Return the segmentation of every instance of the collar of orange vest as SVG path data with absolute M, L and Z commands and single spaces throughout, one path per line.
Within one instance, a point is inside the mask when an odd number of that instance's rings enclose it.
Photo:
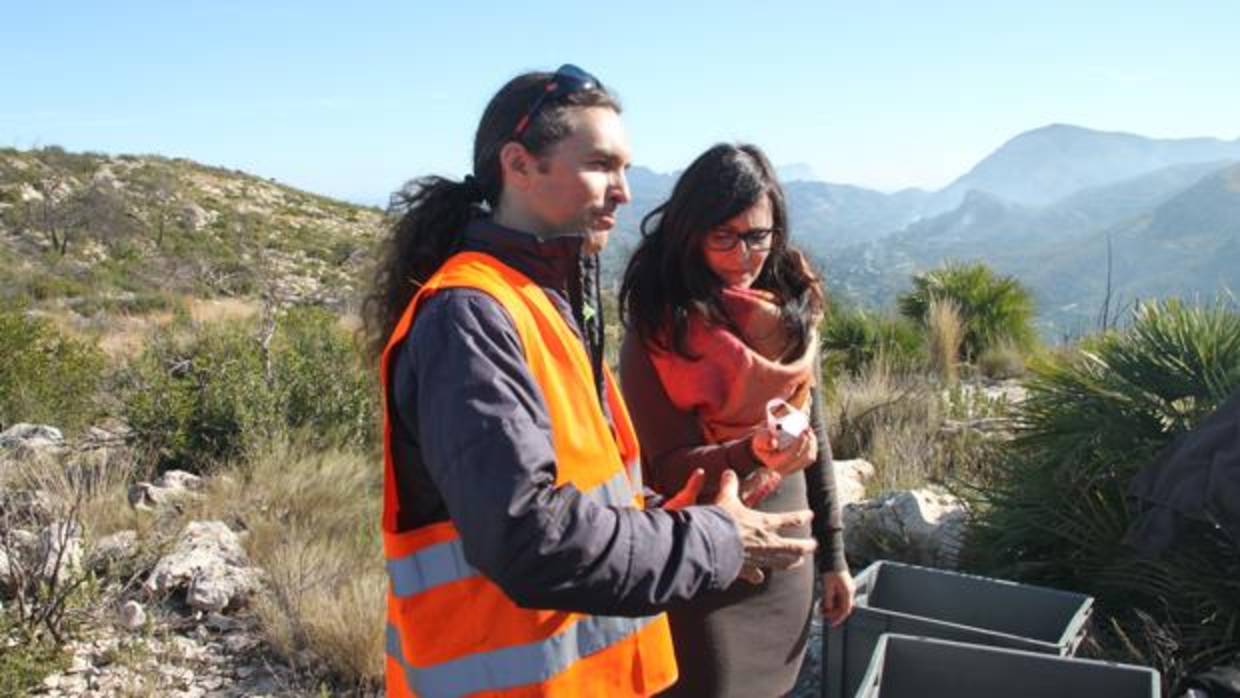
M 470 222 L 463 235 L 462 250 L 487 253 L 515 269 L 540 286 L 557 291 L 567 302 L 589 352 L 596 381 L 601 391 L 601 369 L 604 352 L 604 320 L 602 313 L 600 267 L 597 255 L 583 255 L 580 250 L 584 240 L 583 236 L 569 235 L 552 238 L 542 238 L 531 233 L 502 226 L 487 218 L 479 217 Z

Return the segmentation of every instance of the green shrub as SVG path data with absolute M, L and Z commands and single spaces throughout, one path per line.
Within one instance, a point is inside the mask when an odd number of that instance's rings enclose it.
M 920 365 L 924 360 L 924 336 L 918 327 L 904 318 L 872 313 L 862 309 L 838 309 L 828 314 L 821 329 L 824 371 L 829 378 L 842 371 L 857 377 L 880 356 L 888 366 L 901 371 Z
M 161 469 L 175 467 L 198 471 L 241 455 L 247 447 L 273 436 L 278 424 L 278 400 L 267 379 L 265 362 L 251 322 L 223 322 L 195 328 L 186 336 L 167 331 L 156 336 L 149 347 L 130 365 L 123 378 L 123 413 L 139 445 L 155 457 Z
M 363 249 L 362 243 L 346 238 L 333 242 L 323 256 L 323 259 L 332 265 L 338 267 L 345 265 L 359 250 Z M 354 217 L 348 220 L 354 220 L 355 216 L 354 212 L 350 212 L 350 215 Z
M 242 456 L 246 450 L 289 430 L 302 431 L 317 445 L 374 446 L 376 435 L 377 384 L 363 366 L 349 336 L 325 310 L 302 308 L 280 314 L 266 348 L 257 320 L 227 321 L 162 332 L 126 371 L 123 382 L 124 413 L 141 446 L 157 456 L 161 468 L 177 467 L 200 471 Z
M 20 642 L 13 636 L 14 645 L 6 647 L 0 654 L 0 696 L 22 696 L 29 695 L 42 688 L 42 681 L 46 676 L 69 669 L 71 658 L 70 654 L 50 641 L 41 641 L 34 643 Z M 0 610 L 0 642 L 7 645 L 13 632 L 9 628 L 10 622 Z
M 950 262 L 943 267 L 913 277 L 913 289 L 898 298 L 899 311 L 906 317 L 926 325 L 932 299 L 950 299 L 958 306 L 964 325 L 964 334 L 961 346 L 964 360 L 972 362 L 987 348 L 1005 339 L 1024 349 L 1032 347 L 1035 337 L 1032 325 L 1033 303 L 1030 293 L 1013 277 L 997 275 L 982 263 L 965 264 Z
M 48 320 L 28 317 L 19 312 L 0 310 L 0 408 L 0 428 L 20 421 L 51 424 L 70 431 L 84 427 L 98 415 L 97 393 L 103 376 L 105 362 L 102 353 L 92 345 L 63 335 Z
M 337 317 L 322 308 L 304 307 L 289 311 L 280 321 L 271 346 L 273 371 L 286 426 L 293 429 L 307 430 L 315 442 L 324 445 L 374 445 L 377 437 L 377 402 L 378 385 L 373 372 L 366 369 L 351 334 L 340 327 Z
M 1202 669 L 1223 656 L 1240 651 L 1240 552 L 1216 527 L 1202 524 L 1158 559 L 1143 559 L 1121 542 L 1133 518 L 1124 496 L 1129 480 L 1160 451 L 1197 424 L 1240 386 L 1240 316 L 1224 307 L 1196 308 L 1169 301 L 1139 306 L 1127 331 L 1090 338 L 1076 355 L 1047 358 L 1033 364 L 1028 398 L 1019 411 L 1023 431 L 995 467 L 994 477 L 972 490 L 975 525 L 967 547 L 969 565 L 980 572 L 1092 593 L 1115 628 L 1132 627 L 1137 609 L 1151 618 L 1141 626 L 1174 628 L 1177 646 L 1159 662 L 1172 684 L 1180 672 Z M 1132 660 L 1131 652 L 1112 657 Z
M 59 298 L 74 298 L 90 294 L 90 286 L 76 279 L 41 271 L 36 271 L 25 278 L 23 291 L 24 295 L 36 301 L 41 301 Z

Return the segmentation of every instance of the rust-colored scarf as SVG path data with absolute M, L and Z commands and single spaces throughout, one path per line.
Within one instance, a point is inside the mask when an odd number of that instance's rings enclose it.
M 722 293 L 723 306 L 741 335 L 700 315 L 690 318 L 685 340 L 690 354 L 701 357 L 695 361 L 672 352 L 651 348 L 652 362 L 671 401 L 680 410 L 696 412 L 709 442 L 717 443 L 745 436 L 766 425 L 766 403 L 773 398 L 782 398 L 802 410 L 808 410 L 811 388 L 815 381 L 817 356 L 817 334 L 813 333 L 803 354 L 787 363 L 779 360 L 790 342 L 781 320 L 776 297 L 770 292 L 753 289 L 727 288 Z

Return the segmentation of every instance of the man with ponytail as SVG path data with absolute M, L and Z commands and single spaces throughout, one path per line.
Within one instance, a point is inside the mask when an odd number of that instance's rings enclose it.
M 796 566 L 815 550 L 813 541 L 779 535 L 807 524 L 809 511 L 767 515 L 745 508 L 737 497 L 735 476 L 727 476 L 712 505 L 694 505 L 701 475 L 658 508 L 644 498 L 638 446 L 625 404 L 604 362 L 597 256 L 630 192 L 624 175 L 631 157 L 617 102 L 595 77 L 567 64 L 554 73 L 526 73 L 511 80 L 489 101 L 476 132 L 472 174 L 459 181 L 431 176 L 413 181 L 394 199 L 396 218 L 364 313 L 383 385 L 385 482 L 382 526 L 388 574 L 387 689 L 389 696 L 630 696 L 655 694 L 676 682 L 677 669 L 663 608 L 730 586 L 742 573 Z

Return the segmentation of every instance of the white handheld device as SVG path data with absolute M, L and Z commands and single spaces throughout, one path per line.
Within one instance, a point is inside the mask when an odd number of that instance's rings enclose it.
M 782 450 L 792 445 L 809 427 L 809 420 L 807 415 L 782 399 L 776 398 L 769 401 L 766 406 L 768 431 L 775 437 L 777 448 Z

